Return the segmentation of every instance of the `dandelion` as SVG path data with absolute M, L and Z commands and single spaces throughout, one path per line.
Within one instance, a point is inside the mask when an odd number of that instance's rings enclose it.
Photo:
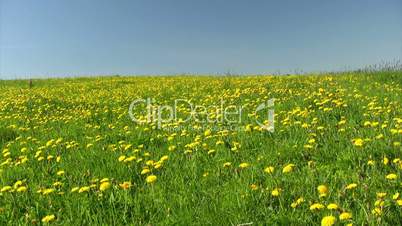
M 357 147 L 362 147 L 364 143 L 363 139 L 359 138 L 353 140 L 353 144 Z
M 71 189 L 71 191 L 72 193 L 77 191 L 81 188 L 77 187 L 75 187 Z
M 162 163 L 160 162 L 156 162 L 154 166 L 155 169 L 158 169 L 162 167 Z
M 268 166 L 270 167 L 266 167 L 264 170 L 264 172 L 269 173 L 267 174 L 272 174 L 274 171 L 274 167 L 272 166 Z
M 322 197 L 323 197 L 327 196 L 328 192 L 328 190 L 327 186 L 323 185 L 319 185 L 317 188 L 318 193 L 319 191 L 319 196 Z
M 383 159 L 383 164 L 386 165 L 389 163 L 389 160 L 385 155 Z
M 258 185 L 254 184 L 251 184 L 250 186 L 251 190 L 256 191 L 254 190 L 258 190 Z
M 232 165 L 231 162 L 225 162 L 223 165 L 223 167 L 227 168 L 231 166 Z
M 336 218 L 334 216 L 330 215 L 328 216 L 326 216 L 322 218 L 321 222 L 321 226 L 331 226 L 335 224 L 336 220 Z
M 377 207 L 372 210 L 372 214 L 374 214 L 376 216 L 380 216 L 382 214 L 382 210 L 379 208 Z
M 384 192 L 380 192 L 375 194 L 378 196 L 376 197 L 380 199 L 386 196 L 388 194 Z
M 22 185 L 24 183 L 22 181 L 18 180 L 18 181 L 14 183 L 14 189 L 15 189 Z
M 243 169 L 246 168 L 247 168 L 251 165 L 248 163 L 241 163 L 239 166 L 239 168 Z
M 272 196 L 276 197 L 280 195 L 281 189 L 279 188 L 274 188 L 276 189 L 272 190 L 271 194 Z
M 104 191 L 110 188 L 111 186 L 111 184 L 110 183 L 106 181 L 107 182 L 102 182 L 100 185 L 99 189 L 100 191 Z
M 340 220 L 347 220 L 352 218 L 352 214 L 348 212 L 344 212 L 340 214 L 339 217 Z
M 121 155 L 118 159 L 119 162 L 121 162 L 125 160 L 126 158 L 126 156 L 125 155 Z
M 210 155 L 215 153 L 217 151 L 213 149 L 211 150 L 209 150 L 207 154 Z
M 332 203 L 328 205 L 327 208 L 327 209 L 331 210 L 335 210 L 338 209 L 338 205 L 334 203 Z
M 394 180 L 397 179 L 397 175 L 393 173 L 386 175 L 386 179 L 390 180 Z
M 293 168 L 296 166 L 293 164 L 289 164 L 285 166 L 282 171 L 284 173 L 288 173 L 293 171 Z
M 146 168 L 145 168 L 141 171 L 141 175 L 144 175 L 149 173 L 150 171 L 150 169 Z
M 168 147 L 168 151 L 174 151 L 176 148 L 176 146 L 174 145 L 172 145 Z
M 61 170 L 56 173 L 59 177 L 60 176 L 64 175 L 65 171 L 63 170 Z
M 305 201 L 303 197 L 298 198 L 295 202 L 294 202 L 290 205 L 292 206 L 290 207 L 295 208 Z
M 54 187 L 59 187 L 63 185 L 63 183 L 58 181 L 54 183 L 53 184 Z
M 165 155 L 161 157 L 160 161 L 164 162 L 165 161 L 169 159 L 170 158 L 166 155 Z
M 136 159 L 136 157 L 135 156 L 131 156 L 126 158 L 122 161 L 125 163 L 130 162 Z
M 394 194 L 392 198 L 394 200 L 398 199 L 400 195 L 398 191 L 397 193 Z
M 157 179 L 157 176 L 154 175 L 150 175 L 146 177 L 146 182 L 150 184 L 154 183 Z
M 127 181 L 125 182 L 124 182 L 120 184 L 119 183 L 119 187 L 123 189 L 123 190 L 127 190 L 132 186 L 131 182 Z
M 48 189 L 44 189 L 42 192 L 43 195 L 47 195 L 52 193 L 55 192 L 55 189 L 51 188 L 46 188 Z
M 380 207 L 384 206 L 384 201 L 380 199 L 378 201 L 377 199 L 374 205 L 375 206 L 380 206 Z
M 48 215 L 44 217 L 43 217 L 41 221 L 44 223 L 47 223 L 53 221 L 55 219 L 55 215 Z
M 351 190 L 357 187 L 357 184 L 356 183 L 352 183 L 346 186 L 346 190 Z
M 326 207 L 322 204 L 318 203 L 315 203 L 310 206 L 310 210 L 319 210 L 324 208 Z
M 27 187 L 26 186 L 22 186 L 18 188 L 17 187 L 17 192 L 23 192 L 27 191 Z
M 89 186 L 83 186 L 85 187 L 81 187 L 78 192 L 81 193 L 87 192 L 91 189 L 90 188 Z

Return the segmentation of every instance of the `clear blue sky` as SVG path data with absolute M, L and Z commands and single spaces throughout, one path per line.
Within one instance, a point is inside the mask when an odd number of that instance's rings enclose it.
M 50 77 L 54 76 L 116 74 L 159 74 L 192 73 L 266 73 L 300 71 L 326 71 L 358 68 L 363 66 L 402 58 L 402 0 L 291 0 L 264 1 L 228 0 L 145 0 L 141 1 L 129 0 L 114 1 L 110 0 L 0 0 L 0 78 L 26 78 L 32 76 Z

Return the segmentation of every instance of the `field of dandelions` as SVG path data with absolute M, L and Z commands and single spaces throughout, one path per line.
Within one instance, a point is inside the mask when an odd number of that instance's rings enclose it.
M 402 72 L 355 72 L 327 75 L 295 76 L 227 76 L 221 77 L 203 76 L 78 78 L 33 80 L 31 88 L 27 80 L 0 81 L 0 225 L 241 225 L 399 225 L 402 221 Z M 208 123 L 191 120 L 160 123 L 156 121 L 133 122 L 129 115 L 129 103 L 139 98 L 152 98 L 155 105 L 170 104 L 176 99 L 184 99 L 200 105 L 214 105 L 223 100 L 228 104 L 245 106 L 241 121 L 229 127 L 225 122 Z M 261 116 L 253 111 L 257 105 L 275 97 L 275 132 L 269 132 L 256 123 Z M 218 119 L 222 116 L 220 111 L 207 113 Z M 178 108 L 180 115 L 188 113 L 184 105 Z

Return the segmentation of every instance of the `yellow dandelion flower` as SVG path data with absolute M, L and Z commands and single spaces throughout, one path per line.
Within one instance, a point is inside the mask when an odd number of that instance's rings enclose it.
M 83 186 L 85 187 L 81 187 L 78 192 L 80 193 L 87 192 L 91 189 L 90 188 L 89 186 Z
M 119 162 L 121 162 L 126 159 L 126 156 L 125 155 L 121 155 L 118 159 Z
M 162 163 L 161 162 L 157 162 L 156 164 L 155 162 L 154 168 L 157 169 L 161 168 L 162 167 Z
M 223 167 L 227 168 L 231 166 L 232 165 L 231 162 L 225 162 L 223 165 Z
M 335 224 L 336 220 L 336 218 L 334 216 L 330 215 L 328 216 L 326 216 L 322 218 L 321 222 L 321 226 L 331 226 Z
M 385 155 L 383 159 L 383 164 L 386 165 L 389 163 L 389 160 Z
M 130 162 L 136 159 L 136 157 L 135 156 L 131 156 L 126 158 L 122 161 L 125 163 Z
M 162 161 L 162 162 L 167 160 L 170 158 L 166 155 L 165 155 L 161 157 L 160 161 Z
M 348 212 L 344 212 L 340 214 L 339 217 L 340 220 L 347 220 L 352 218 L 352 214 Z
M 251 184 L 250 186 L 251 190 L 256 191 L 254 190 L 258 190 L 258 185 L 254 184 Z
M 357 187 L 357 184 L 356 183 L 352 183 L 346 186 L 347 191 L 348 190 L 351 190 Z
M 48 215 L 44 217 L 43 217 L 41 221 L 44 223 L 47 223 L 52 221 L 55 220 L 55 215 Z
M 264 171 L 265 172 L 271 174 L 274 172 L 274 167 L 273 166 L 269 166 L 265 168 Z
M 174 151 L 176 148 L 176 146 L 174 145 L 172 145 L 168 147 L 169 152 L 170 151 Z
M 111 184 L 110 183 L 106 181 L 107 182 L 102 182 L 100 185 L 99 189 L 100 191 L 104 191 L 110 188 L 111 186 Z
M 23 192 L 27 191 L 27 187 L 26 186 L 22 186 L 18 188 L 17 187 L 17 192 Z
M 315 203 L 310 206 L 310 210 L 319 210 L 324 208 L 326 207 L 322 204 L 318 203 Z
M 153 175 L 150 175 L 146 177 L 146 182 L 150 184 L 153 183 L 157 180 L 157 176 Z
M 353 140 L 353 144 L 357 147 L 362 147 L 364 143 L 363 139 L 359 138 Z
M 24 183 L 20 180 L 18 180 L 18 181 L 14 183 L 14 189 L 15 189 L 22 185 Z
M 251 165 L 248 163 L 242 163 L 238 166 L 243 169 L 248 167 Z
M 338 209 L 338 205 L 334 203 L 332 203 L 328 205 L 327 208 L 327 209 L 331 210 L 335 210 Z
M 146 168 L 145 168 L 141 171 L 141 175 L 142 175 L 146 174 L 150 172 L 150 169 Z
M 382 210 L 381 209 L 377 207 L 378 208 L 374 208 L 372 211 L 372 215 L 373 214 L 377 216 L 380 216 L 382 214 Z
M 52 193 L 55 192 L 55 189 L 51 188 L 46 188 L 48 189 L 44 189 L 42 192 L 43 195 L 47 195 Z
M 56 173 L 59 177 L 60 176 L 64 175 L 65 171 L 63 170 L 61 170 Z
M 211 150 L 210 150 L 206 153 L 209 155 L 213 154 L 217 151 L 213 149 Z
M 379 197 L 380 199 L 386 196 L 388 194 L 384 192 L 378 192 L 380 193 L 376 193 L 378 199 Z
M 100 184 L 101 183 L 109 181 L 109 178 L 104 178 L 100 180 Z
M 152 160 L 149 160 L 144 163 L 148 166 L 150 166 L 154 165 L 154 162 L 156 161 Z
M 285 166 L 282 171 L 284 173 L 289 173 L 293 171 L 293 168 L 296 166 L 293 164 L 289 164 Z
M 397 179 L 397 175 L 393 173 L 386 175 L 386 179 L 390 180 L 394 180 Z
M 397 193 L 394 194 L 392 198 L 394 200 L 398 199 L 400 195 L 398 191 Z
M 328 192 L 328 187 L 324 185 L 319 185 L 317 188 L 318 193 L 319 191 L 319 196 L 322 197 L 323 197 L 327 196 Z
M 276 189 L 272 190 L 271 195 L 275 197 L 279 196 L 281 192 L 281 189 L 279 188 L 274 188 Z
M 384 201 L 380 199 L 378 201 L 377 199 L 374 205 L 375 206 L 384 206 Z
M 290 205 L 292 206 L 290 207 L 295 208 L 305 201 L 303 197 L 298 198 L 295 202 L 294 202 Z
M 124 190 L 128 190 L 132 185 L 130 181 L 125 181 L 127 182 L 124 182 L 120 184 L 119 183 L 120 188 L 122 188 Z

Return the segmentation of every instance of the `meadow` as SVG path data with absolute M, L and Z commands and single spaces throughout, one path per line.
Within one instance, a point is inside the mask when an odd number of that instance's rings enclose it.
M 402 71 L 377 71 L 295 76 L 221 76 L 112 77 L 74 78 L 33 80 L 31 88 L 27 80 L 0 81 L 0 225 L 242 225 L 402 225 Z M 211 108 L 199 113 L 199 118 L 213 120 L 147 120 L 145 106 L 139 105 L 131 112 L 140 120 L 135 122 L 129 116 L 129 105 L 138 98 L 152 98 L 153 106 L 172 105 L 177 98 L 202 106 L 220 105 L 222 99 L 226 106 L 243 106 L 240 117 L 233 113 L 231 122 L 223 120 L 223 111 Z M 255 113 L 257 106 L 275 97 L 275 131 L 267 131 L 259 122 L 267 123 L 264 112 Z M 194 115 L 183 102 L 176 110 L 180 117 Z M 166 118 L 169 112 L 164 111 L 160 115 Z

